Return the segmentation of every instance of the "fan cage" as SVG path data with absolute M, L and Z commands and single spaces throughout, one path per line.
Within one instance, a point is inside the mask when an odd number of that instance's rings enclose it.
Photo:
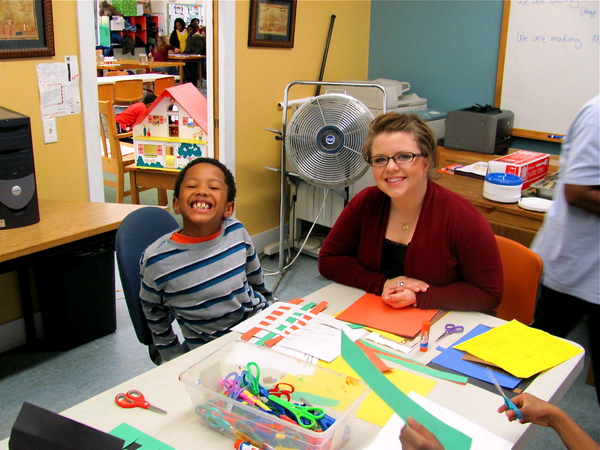
M 374 117 L 366 106 L 354 98 L 344 94 L 325 94 L 314 98 L 300 106 L 290 120 L 286 128 L 285 139 L 286 155 L 300 176 L 308 182 L 319 187 L 327 188 L 346 187 L 361 177 L 370 168 L 361 153 L 362 146 L 367 137 L 369 126 Z

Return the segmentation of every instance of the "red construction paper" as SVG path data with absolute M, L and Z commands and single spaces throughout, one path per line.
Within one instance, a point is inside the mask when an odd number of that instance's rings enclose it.
M 370 327 L 380 330 L 390 332 L 397 335 L 406 337 L 413 338 L 421 331 L 423 321 L 432 319 L 440 310 L 424 310 L 410 306 L 405 308 L 396 309 L 386 304 L 381 297 L 373 294 L 365 294 L 344 311 L 337 316 L 337 319 L 347 322 Z

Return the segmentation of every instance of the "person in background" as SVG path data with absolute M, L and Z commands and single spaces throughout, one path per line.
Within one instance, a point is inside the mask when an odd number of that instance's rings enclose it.
M 530 394 L 524 393 L 512 398 L 512 402 L 517 406 L 523 415 L 522 424 L 531 423 L 554 429 L 565 446 L 569 450 L 598 450 L 598 444 L 582 429 L 574 422 L 572 418 L 561 409 Z M 403 450 L 443 450 L 444 448 L 436 436 L 419 423 L 409 417 L 406 425 L 401 429 L 400 440 Z M 505 412 L 509 421 L 514 421 L 517 417 L 515 412 L 509 409 L 504 404 L 497 409 L 499 413 Z
M 182 354 L 184 350 L 171 326 L 171 312 L 178 321 L 187 346 L 192 349 L 226 334 L 231 327 L 269 306 L 274 300 L 271 292 L 265 284 L 263 273 L 256 250 L 244 226 L 237 220 L 231 218 L 234 212 L 236 188 L 233 175 L 223 164 L 213 158 L 196 158 L 183 168 L 177 178 L 174 189 L 173 210 L 183 218 L 183 228 L 162 237 L 148 247 L 142 258 L 140 299 L 155 344 L 163 360 L 168 361 Z
M 148 107 L 156 100 L 157 96 L 153 94 L 146 94 L 141 102 L 134 103 L 128 107 L 122 112 L 115 116 L 115 120 L 117 124 L 117 129 L 119 133 L 126 133 L 132 131 L 134 125 L 136 125 L 142 118 L 146 112 Z
M 184 20 L 180 18 L 176 18 L 174 22 L 174 29 L 170 37 L 169 44 L 174 47 L 179 49 L 181 52 L 185 47 L 188 34 Z
M 385 302 L 395 308 L 418 306 L 423 309 L 493 311 L 501 300 L 503 289 L 502 264 L 494 235 L 489 224 L 469 201 L 430 180 L 436 159 L 436 141 L 433 132 L 419 116 L 388 113 L 374 118 L 362 151 L 364 157 L 372 167 L 376 186 L 366 188 L 354 197 L 343 210 L 326 239 L 319 253 L 318 267 L 322 276 L 339 283 L 359 288 L 382 297 Z
M 159 36 L 157 40 L 156 45 L 152 51 L 149 56 L 153 57 L 155 62 L 167 62 L 168 58 L 169 52 L 179 53 L 179 49 L 167 43 L 167 36 Z M 171 75 L 178 75 L 179 73 L 178 68 L 173 66 L 167 67 L 158 67 L 151 69 L 156 72 L 165 73 Z
M 587 315 L 591 358 L 597 398 L 600 404 L 600 167 L 600 95 L 585 103 L 570 127 L 561 149 L 559 181 L 556 186 L 554 200 L 530 248 L 542 258 L 544 267 L 541 294 L 536 306 L 535 318 L 532 326 L 560 337 L 565 337 L 583 317 Z
M 185 49 L 183 53 L 187 54 L 202 55 L 206 54 L 204 38 L 198 33 L 198 28 L 196 25 L 190 24 L 187 29 L 188 33 Z M 196 86 L 198 86 L 199 76 L 199 68 L 198 61 L 189 61 L 185 63 L 184 72 L 184 82 L 190 82 Z
M 197 25 L 195 26 L 200 27 L 199 23 L 199 19 L 197 18 L 192 18 L 190 21 L 190 25 Z

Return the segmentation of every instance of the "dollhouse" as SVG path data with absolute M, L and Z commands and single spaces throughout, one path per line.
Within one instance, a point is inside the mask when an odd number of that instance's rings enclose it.
M 137 167 L 180 170 L 193 158 L 207 156 L 207 103 L 205 98 L 192 83 L 187 83 L 165 89 L 155 101 L 151 104 L 142 120 L 134 126 L 133 133 L 135 153 L 135 163 Z

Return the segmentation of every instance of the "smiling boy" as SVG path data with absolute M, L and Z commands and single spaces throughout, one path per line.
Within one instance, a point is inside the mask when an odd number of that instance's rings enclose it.
M 142 258 L 141 265 L 142 284 L 140 292 L 143 310 L 152 333 L 154 342 L 163 360 L 168 361 L 182 354 L 184 350 L 171 326 L 170 311 L 174 314 L 181 328 L 187 346 L 192 349 L 227 333 L 231 327 L 270 305 L 273 301 L 272 293 L 266 286 L 258 257 L 249 235 L 241 223 L 230 217 L 234 214 L 236 188 L 233 175 L 223 164 L 213 158 L 197 158 L 190 162 L 180 173 L 174 186 L 173 210 L 183 218 L 183 228 L 162 237 L 148 247 Z

